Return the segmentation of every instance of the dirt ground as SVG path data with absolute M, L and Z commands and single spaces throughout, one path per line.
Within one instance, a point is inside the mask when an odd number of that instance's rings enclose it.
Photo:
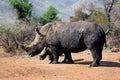
M 91 55 L 89 51 L 86 51 L 78 53 L 72 53 L 72 56 L 75 63 L 73 64 L 49 64 L 49 63 L 48 59 L 47 59 L 43 61 L 39 60 L 39 56 L 38 56 L 31 58 L 30 57 L 26 55 L 22 56 L 10 56 L 7 54 L 3 52 L 5 51 L 0 50 L 0 80 L 120 80 L 120 61 L 119 63 L 120 52 L 116 53 L 111 53 L 111 52 L 107 50 L 108 51 L 103 51 L 103 58 L 101 62 L 101 66 L 99 67 L 91 67 L 90 69 L 89 64 L 91 63 L 92 59 Z M 63 56 L 61 56 L 60 59 L 60 61 L 65 57 Z

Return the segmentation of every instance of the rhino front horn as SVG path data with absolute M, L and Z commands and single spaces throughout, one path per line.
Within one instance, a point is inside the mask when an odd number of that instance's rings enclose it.
M 24 45 L 19 46 L 24 50 L 27 51 L 29 50 L 29 47 L 27 47 Z
M 18 41 L 16 37 L 13 38 L 15 38 L 15 42 L 23 49 L 26 51 L 28 51 L 29 48 L 24 45 Z

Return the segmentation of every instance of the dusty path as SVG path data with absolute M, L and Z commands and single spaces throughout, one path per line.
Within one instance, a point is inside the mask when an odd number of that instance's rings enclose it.
M 103 58 L 101 64 L 103 65 L 99 67 L 95 67 L 89 68 L 89 65 L 92 60 L 91 54 L 88 54 L 91 52 L 86 51 L 84 52 L 83 52 L 75 54 L 74 53 L 72 54 L 74 61 L 75 59 L 75 64 L 47 64 L 49 63 L 48 60 L 42 61 L 40 61 L 38 56 L 33 58 L 29 58 L 28 56 L 16 56 L 12 57 L 4 56 L 0 57 L 0 80 L 120 80 L 120 61 L 119 63 L 118 59 L 120 56 L 120 52 L 118 53 L 111 53 L 108 51 L 104 51 L 103 54 Z M 64 58 L 62 56 L 60 60 Z

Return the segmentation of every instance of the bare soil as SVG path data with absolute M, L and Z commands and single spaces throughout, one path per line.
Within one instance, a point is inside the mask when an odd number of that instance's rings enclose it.
M 92 61 L 92 57 L 89 51 L 86 51 L 78 53 L 72 53 L 72 56 L 75 63 L 73 64 L 49 64 L 49 60 L 47 59 L 43 61 L 39 60 L 39 56 L 38 56 L 31 58 L 30 57 L 26 55 L 18 56 L 11 56 L 4 52 L 5 51 L 0 50 L 0 80 L 120 80 L 120 64 L 119 60 L 120 56 L 120 52 L 116 53 L 112 53 L 108 50 L 103 51 L 103 58 L 101 62 L 101 66 L 97 67 L 91 67 L 90 69 L 89 65 Z M 65 57 L 63 56 L 61 56 L 60 59 L 60 61 Z

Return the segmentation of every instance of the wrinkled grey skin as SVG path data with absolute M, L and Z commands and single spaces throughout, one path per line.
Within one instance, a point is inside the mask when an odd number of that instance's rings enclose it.
M 65 59 L 71 61 L 72 61 L 71 54 L 71 52 L 77 53 L 78 52 L 83 51 L 87 49 L 89 49 L 91 51 L 93 59 L 93 61 L 90 66 L 98 66 L 100 65 L 100 61 L 102 58 L 102 52 L 103 46 L 106 41 L 105 33 L 102 28 L 98 25 L 94 23 L 91 23 L 82 21 L 78 21 L 78 22 L 67 23 L 57 22 L 53 23 L 49 23 L 43 26 L 42 27 L 39 31 L 38 28 L 36 31 L 38 39 L 36 43 L 35 41 L 35 44 L 31 46 L 29 46 L 29 51 L 28 49 L 29 55 L 31 55 L 38 54 L 42 51 L 44 47 L 48 48 L 50 53 L 53 55 L 53 59 L 54 59 L 52 63 L 56 64 L 57 62 L 58 64 L 59 54 L 61 53 L 65 53 Z

